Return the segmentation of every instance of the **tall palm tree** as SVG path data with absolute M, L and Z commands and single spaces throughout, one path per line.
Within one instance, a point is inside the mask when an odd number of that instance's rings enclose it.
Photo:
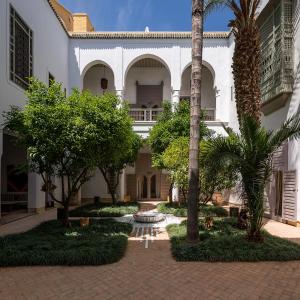
M 256 20 L 257 14 L 257 10 L 261 0 L 210 0 L 205 11 L 204 12 L 209 13 L 218 7 L 225 6 L 229 7 L 232 11 L 234 13 L 235 19 L 230 21 L 229 24 L 235 37 L 235 46 L 232 65 L 235 89 L 236 107 L 240 126 L 243 115 L 250 115 L 260 124 L 261 114 L 260 108 L 261 106 L 261 98 L 260 81 L 261 77 L 260 70 L 261 57 L 260 50 L 260 35 L 258 26 Z
M 187 234 L 187 240 L 190 242 L 199 242 L 198 218 L 199 186 L 199 151 L 200 131 L 199 127 L 200 121 L 201 97 L 202 58 L 203 46 L 203 29 L 204 7 L 204 0 L 192 0 L 192 62 L 191 85 L 190 116 L 190 133 L 189 156 L 189 178 L 188 197 Z
M 223 4 L 218 0 L 192 0 L 192 62 L 191 85 L 190 117 L 190 134 L 189 157 L 189 173 L 188 202 L 187 235 L 187 240 L 190 242 L 195 242 L 199 241 L 198 218 L 198 207 L 200 191 L 199 180 L 199 152 L 200 130 L 199 126 L 201 114 L 201 90 L 202 68 L 203 36 L 203 22 L 205 17 L 217 7 Z
M 256 119 L 250 116 L 242 117 L 240 129 L 241 133 L 238 134 L 227 128 L 228 137 L 224 137 L 220 136 L 214 139 L 208 140 L 201 149 L 202 156 L 206 158 L 210 165 L 216 168 L 229 159 L 238 169 L 241 175 L 243 184 L 244 191 L 246 198 L 246 203 L 249 210 L 249 216 L 248 236 L 250 240 L 258 241 L 262 241 L 261 229 L 264 210 L 264 189 L 272 173 L 272 158 L 275 151 L 289 138 L 300 138 L 300 116 L 296 115 L 285 122 L 279 129 L 272 131 L 267 131 L 264 127 L 257 123 Z

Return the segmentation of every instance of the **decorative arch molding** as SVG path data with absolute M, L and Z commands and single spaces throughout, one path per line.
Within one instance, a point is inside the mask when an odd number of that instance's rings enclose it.
M 112 72 L 114 81 L 114 85 L 115 85 L 115 81 L 116 79 L 114 70 L 111 66 L 111 65 L 102 60 L 93 60 L 85 65 L 80 75 L 80 85 L 81 91 L 84 87 L 84 79 L 87 72 L 94 66 L 99 65 L 103 65 L 108 68 Z
M 158 61 L 162 63 L 168 71 L 170 78 L 172 78 L 171 71 L 171 69 L 167 62 L 162 58 L 161 57 L 154 54 L 146 53 L 145 54 L 139 55 L 130 61 L 124 68 L 125 70 L 123 78 L 124 81 L 123 84 L 124 87 L 126 83 L 126 79 L 129 71 L 134 64 L 139 61 L 146 58 L 150 58 Z
M 103 65 L 109 68 L 110 68 L 114 75 L 115 77 L 115 73 L 113 69 L 109 64 L 102 60 L 94 60 L 86 64 L 82 71 L 80 75 L 81 77 L 81 79 L 82 81 L 87 71 L 92 67 L 96 65 Z
M 215 88 L 215 71 L 211 64 L 204 60 L 202 61 L 202 65 L 206 67 L 208 69 L 212 76 L 213 80 L 213 85 Z M 185 66 L 182 70 L 181 75 L 181 79 L 182 77 L 182 76 L 187 69 L 192 65 L 192 62 L 189 62 L 189 63 L 185 65 Z

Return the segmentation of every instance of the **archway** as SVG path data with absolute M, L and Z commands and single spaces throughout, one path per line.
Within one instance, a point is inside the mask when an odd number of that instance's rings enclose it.
M 201 99 L 201 104 L 202 108 L 205 112 L 205 117 L 207 121 L 211 121 L 215 120 L 216 100 L 216 94 L 214 84 L 214 73 L 211 68 L 203 64 L 202 69 L 202 76 Z M 182 74 L 181 80 L 180 99 L 184 99 L 189 100 L 191 95 L 191 64 L 185 68 Z
M 82 71 L 83 90 L 89 90 L 92 94 L 97 95 L 101 95 L 107 92 L 115 93 L 116 89 L 115 90 L 114 74 L 110 66 L 100 61 L 95 61 L 86 66 L 83 72 Z
M 152 55 L 144 55 L 135 59 L 128 67 L 125 73 L 125 79 L 124 98 L 129 102 L 131 110 L 131 115 L 135 121 L 155 121 L 162 107 L 163 100 L 171 100 L 171 77 L 169 69 L 162 59 L 159 58 Z

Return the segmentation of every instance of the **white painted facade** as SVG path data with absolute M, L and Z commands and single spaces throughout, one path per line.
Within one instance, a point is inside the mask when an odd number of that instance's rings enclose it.
M 0 112 L 7 111 L 10 105 L 22 106 L 25 102 L 24 91 L 9 79 L 9 8 L 11 4 L 33 32 L 33 75 L 43 81 L 48 83 L 49 72 L 60 82 L 69 94 L 73 87 L 90 89 L 93 93 L 101 94 L 100 79 L 104 77 L 108 79 L 108 91 L 116 92 L 121 98 L 133 105 L 137 103 L 136 90 L 136 81 L 143 85 L 158 85 L 163 81 L 163 99 L 169 101 L 175 105 L 180 101 L 180 97 L 189 96 L 189 69 L 191 62 L 191 39 L 189 33 L 97 33 L 77 34 L 67 33 L 47 0 L 0 0 L 0 34 L 1 38 L 0 49 Z M 214 109 L 214 120 L 207 121 L 207 125 L 217 133 L 225 134 L 221 124 L 225 124 L 236 130 L 238 129 L 233 89 L 233 80 L 231 72 L 232 57 L 234 49 L 234 38 L 232 34 L 227 33 L 205 34 L 203 54 L 203 63 L 204 67 L 203 80 L 202 103 L 203 107 Z M 299 22 L 299 0 L 297 5 L 298 18 L 295 22 L 295 90 L 285 107 L 267 116 L 262 120 L 267 128 L 276 128 L 290 116 L 298 111 L 300 106 L 299 75 L 300 43 Z M 44 194 L 40 191 L 41 179 L 34 174 L 29 174 L 29 208 L 35 209 L 44 208 Z M 91 198 L 95 196 L 108 197 L 107 189 L 100 174 L 97 175 L 82 187 L 82 198 Z M 291 142 L 289 149 L 289 169 L 296 169 L 298 185 L 300 188 L 300 162 L 299 143 Z M 134 130 L 146 138 L 154 123 L 149 121 L 136 121 L 134 125 Z M 137 68 L 135 64 L 144 59 L 153 59 L 164 65 L 159 70 L 154 68 Z M 127 168 L 122 176 L 119 191 L 121 196 L 126 195 L 126 175 L 131 175 L 135 173 L 135 168 Z M 300 220 L 300 192 L 297 190 L 297 220 Z M 3 152 L 3 129 L 0 133 L 0 157 Z M 261 9 L 269 1 L 263 0 Z M 3 124 L 2 114 L 0 120 Z

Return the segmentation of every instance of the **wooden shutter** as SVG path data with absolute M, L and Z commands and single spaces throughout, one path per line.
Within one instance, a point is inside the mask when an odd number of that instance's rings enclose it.
M 296 220 L 296 171 L 288 171 L 283 173 L 283 218 L 287 220 Z

